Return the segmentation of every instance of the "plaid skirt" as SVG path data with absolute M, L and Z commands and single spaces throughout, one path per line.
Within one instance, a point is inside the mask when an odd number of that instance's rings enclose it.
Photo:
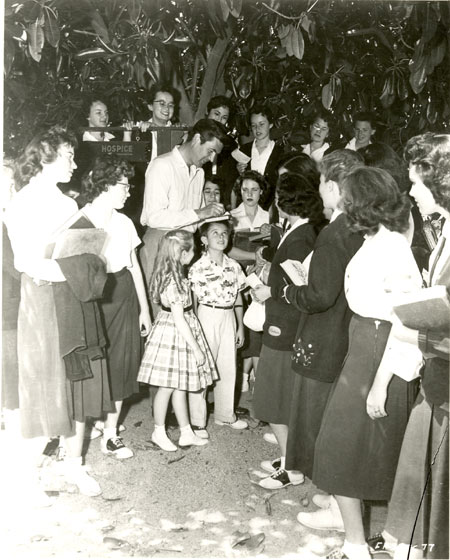
M 144 355 L 140 366 L 137 381 L 151 385 L 165 387 L 194 392 L 205 388 L 218 378 L 215 362 L 209 348 L 200 324 L 192 310 L 183 314 L 191 330 L 205 357 L 205 363 L 198 367 L 193 351 L 179 332 L 174 322 L 171 312 L 161 310 L 158 315 L 147 340 Z

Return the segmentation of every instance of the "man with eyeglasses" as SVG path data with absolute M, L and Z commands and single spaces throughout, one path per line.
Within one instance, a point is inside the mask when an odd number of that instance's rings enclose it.
M 204 181 L 204 172 L 201 165 L 213 160 L 230 141 L 225 127 L 220 123 L 210 119 L 202 119 L 195 124 L 188 134 L 185 143 L 151 161 L 145 174 L 145 188 L 141 224 L 148 227 L 143 238 L 144 244 L 140 253 L 142 267 L 148 284 L 151 276 L 160 238 L 168 230 L 181 228 L 192 232 L 196 230 L 198 223 L 205 219 L 222 215 L 225 209 L 221 203 L 212 202 L 203 207 L 202 193 Z M 159 308 L 152 303 L 153 316 Z

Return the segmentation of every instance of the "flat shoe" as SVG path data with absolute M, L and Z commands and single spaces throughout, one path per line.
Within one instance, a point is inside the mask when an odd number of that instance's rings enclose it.
M 161 434 L 154 431 L 151 436 L 151 440 L 159 447 L 163 450 L 169 452 L 173 452 L 177 451 L 177 446 L 170 440 L 165 432 Z
M 343 521 L 339 513 L 334 513 L 331 508 L 324 510 L 324 509 L 313 512 L 300 512 L 297 516 L 298 522 L 307 527 L 312 529 L 326 531 L 332 531 L 345 532 Z
M 334 497 L 334 496 L 327 494 L 315 494 L 312 498 L 312 502 L 318 507 L 321 509 L 327 509 L 331 507 L 331 503 L 334 502 L 338 508 L 335 498 Z
M 185 447 L 193 445 L 198 446 L 203 446 L 207 444 L 208 440 L 200 437 L 195 434 L 196 433 L 191 432 L 190 433 L 184 434 L 180 436 L 178 443 L 180 447 Z

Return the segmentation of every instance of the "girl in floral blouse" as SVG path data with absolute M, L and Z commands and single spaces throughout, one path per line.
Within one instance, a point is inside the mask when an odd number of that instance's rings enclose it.
M 237 419 L 234 410 L 234 396 L 236 376 L 236 348 L 242 346 L 244 339 L 242 299 L 240 293 L 246 286 L 246 278 L 239 264 L 224 253 L 228 245 L 231 227 L 228 221 L 206 222 L 200 229 L 201 241 L 205 248 L 204 255 L 190 268 L 189 277 L 193 289 L 195 301 L 198 302 L 198 317 L 204 329 L 208 343 L 216 363 L 220 378 L 215 384 L 214 389 L 215 410 L 214 414 L 216 424 L 229 426 L 234 429 L 244 429 L 249 427 L 244 420 Z M 194 431 L 198 436 L 207 439 L 206 422 L 206 392 L 189 393 L 190 414 Z

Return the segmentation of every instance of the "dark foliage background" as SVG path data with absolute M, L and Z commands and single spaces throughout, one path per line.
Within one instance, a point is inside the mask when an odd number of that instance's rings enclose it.
M 379 116 L 378 132 L 397 149 L 412 135 L 427 130 L 449 130 L 450 104 L 450 3 L 446 1 L 317 0 L 6 0 L 5 14 L 4 85 L 4 152 L 14 157 L 39 127 L 60 123 L 75 127 L 86 125 L 85 116 L 79 112 L 86 92 L 95 92 L 107 100 L 112 124 L 120 124 L 124 118 L 148 118 L 146 103 L 148 89 L 157 80 L 170 80 L 181 92 L 180 121 L 189 125 L 205 114 L 206 105 L 211 96 L 224 93 L 234 98 L 237 109 L 234 125 L 241 134 L 246 134 L 246 115 L 253 102 L 266 101 L 276 115 L 276 135 L 288 144 L 295 145 L 305 140 L 307 118 L 319 107 L 330 109 L 336 116 L 335 137 L 351 137 L 351 115 L 358 110 L 375 110 Z

